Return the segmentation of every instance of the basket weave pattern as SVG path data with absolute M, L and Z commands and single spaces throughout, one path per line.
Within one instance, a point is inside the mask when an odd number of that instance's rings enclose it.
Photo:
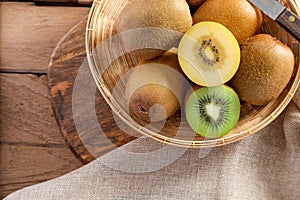
M 264 106 L 253 106 L 243 102 L 241 109 L 241 113 L 239 121 L 235 128 L 228 134 L 221 138 L 208 140 L 199 136 L 194 133 L 179 112 L 167 120 L 163 125 L 160 123 L 155 123 L 150 127 L 143 127 L 132 119 L 128 112 L 128 102 L 125 98 L 124 94 L 126 81 L 126 76 L 122 76 L 134 66 L 136 62 L 132 57 L 128 56 L 122 47 L 118 37 L 115 37 L 116 33 L 114 26 L 114 22 L 122 10 L 130 0 L 105 0 L 101 1 L 95 0 L 91 9 L 86 30 L 86 51 L 91 72 L 100 91 L 114 112 L 127 124 L 138 131 L 142 134 L 164 143 L 182 147 L 189 147 L 196 148 L 220 146 L 234 142 L 253 134 L 266 126 L 276 118 L 285 108 L 291 100 L 298 87 L 300 80 L 300 69 L 299 64 L 300 46 L 298 42 L 283 29 L 272 20 L 265 20 L 260 32 L 269 34 L 277 38 L 290 47 L 294 53 L 295 57 L 295 65 L 293 74 L 289 83 L 279 97 L 271 102 Z M 300 15 L 298 0 L 283 0 L 282 3 L 294 12 Z M 114 82 L 118 82 L 117 87 L 114 89 Z M 118 83 L 119 77 L 123 77 L 122 78 Z M 104 71 L 108 72 L 103 76 Z

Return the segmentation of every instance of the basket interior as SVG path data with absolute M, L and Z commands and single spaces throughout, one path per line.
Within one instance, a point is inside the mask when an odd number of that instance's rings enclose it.
M 97 84 L 100 91 L 116 115 L 134 129 L 143 134 L 165 143 L 183 147 L 193 147 L 195 148 L 219 146 L 237 141 L 254 133 L 266 126 L 276 118 L 284 109 L 289 103 L 297 89 L 300 79 L 299 60 L 300 46 L 298 41 L 297 41 L 273 21 L 269 20 L 265 20 L 260 32 L 269 34 L 277 38 L 290 47 L 294 53 L 295 57 L 295 63 L 294 72 L 289 83 L 278 98 L 264 106 L 253 106 L 245 102 L 241 102 L 241 112 L 239 121 L 235 128 L 228 134 L 221 138 L 215 139 L 209 139 L 201 137 L 193 132 L 189 126 L 180 110 L 165 121 L 153 123 L 149 125 L 138 123 L 130 117 L 128 107 L 128 102 L 125 96 L 125 84 L 131 70 L 138 62 L 125 51 L 114 28 L 114 22 L 122 10 L 130 0 L 117 0 L 113 1 L 107 0 L 100 1 L 94 1 L 89 17 L 86 34 L 86 50 L 90 69 Z M 294 1 L 281 1 L 294 12 L 300 11 Z

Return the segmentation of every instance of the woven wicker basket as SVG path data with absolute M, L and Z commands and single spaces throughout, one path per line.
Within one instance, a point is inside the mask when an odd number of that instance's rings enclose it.
M 130 0 L 101 0 L 103 1 L 94 0 L 88 20 L 86 32 L 86 51 L 90 69 L 97 85 L 101 93 L 116 115 L 120 118 L 127 124 L 142 134 L 164 143 L 182 147 L 198 148 L 220 146 L 234 142 L 253 134 L 266 126 L 276 118 L 285 108 L 292 99 L 300 81 L 300 71 L 299 62 L 300 46 L 298 42 L 272 20 L 266 20 L 261 30 L 261 32 L 274 36 L 290 47 L 293 51 L 296 57 L 294 72 L 289 83 L 278 98 L 264 106 L 254 106 L 244 103 L 242 105 L 240 118 L 235 128 L 228 134 L 222 138 L 214 139 L 206 139 L 199 136 L 193 132 L 182 116 L 178 113 L 168 119 L 163 123 L 154 123 L 150 126 L 142 126 L 131 118 L 128 111 L 128 103 L 124 96 L 126 77 L 126 72 L 130 70 L 135 64 L 135 60 L 125 53 L 119 41 L 118 37 L 115 37 L 114 22 L 120 12 Z M 299 15 L 299 1 L 286 0 L 281 2 L 287 7 Z M 118 81 L 117 88 L 114 84 Z M 119 82 L 119 77 L 122 77 Z

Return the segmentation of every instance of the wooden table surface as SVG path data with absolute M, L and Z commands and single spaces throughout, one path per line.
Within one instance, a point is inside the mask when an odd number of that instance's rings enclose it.
M 54 48 L 62 37 L 75 25 L 87 15 L 90 7 L 35 6 L 32 2 L 0 2 L 0 9 L 0 108 L 0 151 L 1 155 L 0 166 L 0 196 L 1 200 L 5 196 L 19 189 L 45 181 L 60 176 L 80 167 L 83 165 L 74 155 L 66 144 L 55 119 L 49 99 L 49 90 L 47 84 L 47 73 L 49 60 Z

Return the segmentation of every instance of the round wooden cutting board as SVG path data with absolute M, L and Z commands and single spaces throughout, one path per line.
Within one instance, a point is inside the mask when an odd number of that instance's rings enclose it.
M 94 81 L 90 72 L 86 61 L 85 46 L 85 30 L 87 18 L 79 23 L 68 32 L 60 41 L 54 51 L 50 59 L 48 77 L 49 82 L 50 98 L 56 119 L 65 140 L 75 154 L 82 162 L 87 163 L 119 146 L 127 143 L 133 140 L 138 136 L 136 132 L 124 124 L 121 120 L 114 116 L 110 108 L 97 89 Z

